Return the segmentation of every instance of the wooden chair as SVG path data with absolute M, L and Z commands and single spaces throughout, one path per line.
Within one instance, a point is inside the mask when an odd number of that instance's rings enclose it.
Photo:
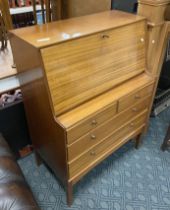
M 5 50 L 3 49 L 7 48 L 7 39 L 8 41 L 7 35 L 7 31 L 13 28 L 12 23 L 12 22 L 9 10 L 8 0 L 0 0 L 0 36 L 1 46 L 1 50 Z
M 4 50 L 7 46 L 7 32 L 3 18 L 1 12 L 0 15 L 0 36 L 1 46 L 1 50 Z
M 46 15 L 46 22 L 56 21 L 57 20 L 74 17 L 86 15 L 104 11 L 112 9 L 111 8 L 111 0 L 88 0 L 84 1 L 80 0 L 47 0 L 45 1 Z
M 170 124 L 167 131 L 167 132 L 162 145 L 161 146 L 162 151 L 165 151 L 169 146 L 170 148 Z
M 47 22 L 51 22 L 51 11 L 50 6 L 51 0 L 45 0 L 47 1 L 41 0 L 40 1 L 42 16 L 43 23 Z M 33 12 L 35 24 L 37 24 L 37 17 L 36 4 L 36 0 L 32 0 Z M 46 12 L 46 16 L 45 14 Z
M 82 16 L 91 14 L 101 12 L 108 10 L 111 10 L 111 0 L 88 0 L 84 1 L 80 0 L 64 0 L 66 1 L 62 1 L 61 10 L 61 17 L 67 18 L 74 17 Z
M 9 7 L 8 0 L 0 0 L 0 9 L 4 22 L 6 29 L 9 30 L 13 28 L 12 20 L 11 17 Z

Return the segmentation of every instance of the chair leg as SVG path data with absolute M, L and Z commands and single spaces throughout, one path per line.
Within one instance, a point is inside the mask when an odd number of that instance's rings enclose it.
M 162 145 L 161 146 L 161 150 L 164 151 L 165 151 L 165 150 L 170 144 L 170 126 L 169 126 L 165 137 Z
M 40 166 L 42 163 L 43 162 L 41 157 L 40 156 L 37 151 L 34 150 L 35 157 L 37 166 Z

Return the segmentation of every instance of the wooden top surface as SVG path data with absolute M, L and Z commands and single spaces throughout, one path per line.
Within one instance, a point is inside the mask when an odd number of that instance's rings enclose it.
M 12 33 L 24 40 L 32 45 L 37 48 L 41 48 L 45 47 L 62 42 L 84 36 L 101 31 L 122 26 L 136 22 L 144 20 L 146 18 L 135 15 L 119 11 L 112 10 L 114 11 L 108 11 L 80 17 L 63 20 L 42 25 L 38 25 L 25 28 L 12 30 L 11 33 Z

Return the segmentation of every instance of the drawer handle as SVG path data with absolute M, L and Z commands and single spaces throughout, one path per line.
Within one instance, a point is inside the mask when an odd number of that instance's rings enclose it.
M 110 38 L 109 35 L 105 34 L 103 35 L 102 36 L 103 39 Z
M 91 156 L 95 156 L 96 155 L 95 151 L 91 151 L 90 154 Z
M 140 99 L 141 97 L 141 96 L 137 94 L 136 96 L 135 94 L 135 99 Z
M 133 113 L 134 112 L 137 112 L 139 110 L 136 108 L 132 108 Z
M 96 120 L 92 120 L 92 125 L 97 125 L 97 121 Z
M 130 123 L 130 127 L 133 128 L 134 127 L 134 123 Z
M 91 139 L 96 139 L 96 136 L 93 134 L 90 135 Z

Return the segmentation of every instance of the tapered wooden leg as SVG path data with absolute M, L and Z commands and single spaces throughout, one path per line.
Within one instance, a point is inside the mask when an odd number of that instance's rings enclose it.
M 40 156 L 36 150 L 34 150 L 35 157 L 37 166 L 40 166 L 42 164 L 42 160 Z
M 72 183 L 68 183 L 67 188 L 67 205 L 70 207 L 72 205 L 73 199 L 73 187 Z
M 142 137 L 143 133 L 141 133 L 136 137 L 135 142 L 135 148 L 138 149 L 141 142 Z
M 149 121 L 148 121 L 143 130 L 143 134 L 146 134 L 148 132 L 149 126 Z

